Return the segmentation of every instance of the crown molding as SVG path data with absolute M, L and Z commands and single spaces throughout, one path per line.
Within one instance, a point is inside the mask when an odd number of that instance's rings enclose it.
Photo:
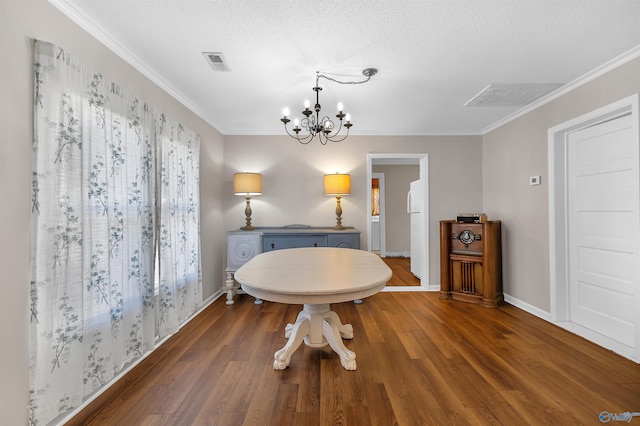
M 495 122 L 481 131 L 482 136 L 542 106 L 611 71 L 639 57 L 640 57 L 640 44 L 594 69 L 566 84 L 529 105 Z
M 72 4 L 65 0 L 48 0 L 51 4 L 87 32 L 146 77 L 188 109 L 214 128 L 218 130 L 216 124 L 212 122 L 206 114 L 192 103 L 182 93 L 169 83 L 144 62 L 138 58 L 111 36 L 100 26 L 93 20 L 82 13 Z

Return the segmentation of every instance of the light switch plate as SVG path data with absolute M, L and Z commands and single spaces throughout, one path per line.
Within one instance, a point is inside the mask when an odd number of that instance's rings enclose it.
M 537 175 L 539 176 L 530 176 L 529 179 L 529 183 L 531 186 L 536 185 L 540 185 L 541 181 L 541 176 Z

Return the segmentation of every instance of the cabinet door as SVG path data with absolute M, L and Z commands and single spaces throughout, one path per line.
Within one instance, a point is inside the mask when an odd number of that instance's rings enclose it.
M 306 247 L 327 247 L 327 235 L 321 235 L 265 235 L 263 238 L 263 252 L 289 248 Z
M 231 270 L 236 270 L 249 260 L 261 252 L 260 241 L 260 234 L 248 234 L 246 235 L 228 235 L 227 240 L 227 268 Z

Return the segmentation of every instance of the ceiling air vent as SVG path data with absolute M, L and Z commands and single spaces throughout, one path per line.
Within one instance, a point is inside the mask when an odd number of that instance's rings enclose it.
M 224 56 L 221 52 L 202 52 L 205 58 L 214 71 L 229 71 L 231 70 L 226 63 Z
M 563 85 L 562 83 L 550 83 L 546 84 L 490 84 L 463 105 L 466 107 L 469 106 L 523 106 L 527 105 L 549 93 Z

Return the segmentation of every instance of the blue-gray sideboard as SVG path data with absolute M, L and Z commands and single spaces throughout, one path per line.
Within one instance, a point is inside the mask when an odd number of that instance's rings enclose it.
M 250 231 L 236 230 L 227 232 L 227 257 L 226 278 L 225 284 L 227 296 L 226 304 L 230 305 L 234 303 L 233 297 L 239 290 L 239 286 L 234 278 L 235 271 L 252 258 L 260 253 L 280 249 L 300 247 L 336 247 L 356 249 L 360 249 L 360 232 L 351 226 L 343 230 L 336 230 L 332 228 L 300 226 L 290 226 L 286 227 L 258 227 Z

